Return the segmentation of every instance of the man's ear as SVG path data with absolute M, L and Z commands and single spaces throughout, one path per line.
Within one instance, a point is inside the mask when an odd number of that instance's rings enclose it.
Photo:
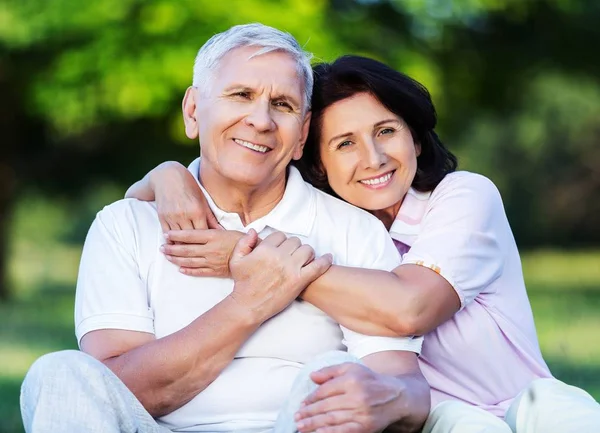
M 191 139 L 196 139 L 198 136 L 198 123 L 196 117 L 196 98 L 198 93 L 198 89 L 192 86 L 189 86 L 186 91 L 182 103 L 182 112 L 184 121 L 185 129 L 186 136 Z
M 294 160 L 298 160 L 302 157 L 303 151 L 308 135 L 310 125 L 311 115 L 312 114 L 309 110 L 305 116 L 303 121 L 302 128 L 301 136 L 297 147 L 294 152 L 293 157 Z

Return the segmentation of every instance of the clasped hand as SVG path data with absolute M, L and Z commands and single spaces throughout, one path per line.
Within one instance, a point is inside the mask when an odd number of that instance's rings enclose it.
M 325 368 L 311 374 L 311 378 L 318 386 L 317 390 L 307 397 L 295 418 L 298 431 L 302 433 L 314 432 L 325 433 L 372 433 L 381 431 L 396 419 L 393 415 L 399 412 L 397 408 L 402 404 L 402 382 L 397 378 L 376 373 L 364 365 L 352 363 L 346 363 Z

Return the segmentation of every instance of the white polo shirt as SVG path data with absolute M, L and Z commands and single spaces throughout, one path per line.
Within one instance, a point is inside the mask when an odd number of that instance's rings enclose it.
M 160 338 L 180 330 L 218 303 L 233 290 L 233 280 L 224 278 L 192 277 L 183 274 L 159 252 L 159 245 L 164 241 L 154 203 L 125 199 L 107 206 L 96 217 L 86 239 L 78 279 L 75 312 L 76 334 L 79 342 L 87 332 L 100 329 L 118 329 L 148 332 Z M 307 302 L 294 301 L 288 308 L 263 324 L 240 349 L 233 361 L 214 382 L 187 404 L 158 421 L 172 430 L 212 432 L 235 431 L 261 431 L 270 429 L 298 371 L 305 362 L 326 351 L 345 348 L 359 358 L 373 353 L 391 350 L 420 351 L 422 338 L 390 338 L 365 336 L 341 327 L 323 312 Z M 290 166 L 284 197 L 269 214 L 244 227 L 238 215 L 221 211 L 206 193 L 211 208 L 224 229 L 246 231 L 253 227 L 263 239 L 275 230 L 299 237 L 302 242 L 313 247 L 317 255 L 332 252 L 335 264 L 391 271 L 400 264 L 400 256 L 381 222 L 366 212 L 321 192 L 304 182 L 297 170 Z M 198 158 L 189 168 L 197 178 L 199 162 Z

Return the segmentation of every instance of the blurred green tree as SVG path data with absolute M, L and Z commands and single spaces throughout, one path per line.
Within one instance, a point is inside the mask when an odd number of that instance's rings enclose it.
M 442 138 L 460 154 L 463 165 L 492 176 L 503 192 L 519 241 L 525 244 L 556 242 L 600 242 L 594 220 L 600 201 L 598 166 L 598 131 L 600 59 L 591 52 L 600 42 L 600 7 L 596 2 L 580 0 L 329 0 L 233 0 L 226 2 L 191 0 L 91 0 L 85 3 L 73 0 L 4 0 L 0 5 L 0 122 L 2 130 L 0 165 L 0 297 L 6 297 L 5 271 L 7 236 L 12 206 L 18 194 L 33 188 L 55 196 L 79 197 L 104 178 L 126 185 L 162 159 L 188 160 L 198 150 L 184 139 L 179 114 L 180 98 L 191 80 L 191 68 L 196 51 L 209 36 L 235 24 L 258 21 L 289 31 L 320 59 L 329 60 L 348 51 L 373 56 L 422 81 L 431 90 L 440 113 Z

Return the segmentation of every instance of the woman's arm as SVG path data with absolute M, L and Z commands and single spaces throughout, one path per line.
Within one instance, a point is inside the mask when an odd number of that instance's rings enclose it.
M 392 272 L 336 266 L 332 266 L 327 273 L 311 284 L 302 294 L 302 298 L 320 308 L 341 324 L 355 331 L 366 334 L 386 336 L 403 336 L 422 335 L 432 330 L 452 317 L 460 309 L 460 301 L 456 292 L 444 278 L 429 268 L 417 265 L 401 265 Z

